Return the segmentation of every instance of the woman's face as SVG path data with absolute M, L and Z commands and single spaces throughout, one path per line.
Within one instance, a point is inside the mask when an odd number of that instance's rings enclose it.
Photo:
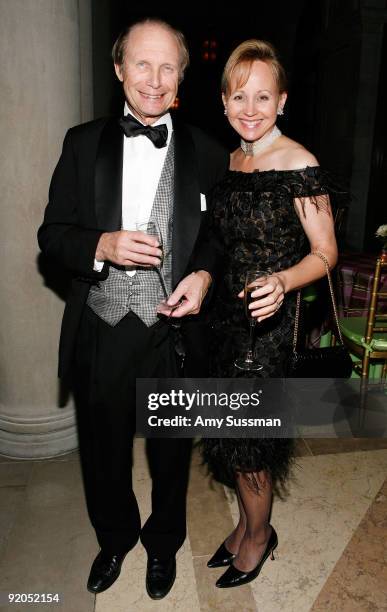
M 230 85 L 230 93 L 227 98 L 223 93 L 222 97 L 227 111 L 227 116 L 231 125 L 244 140 L 255 141 L 270 131 L 276 122 L 278 109 L 283 107 L 287 97 L 286 93 L 279 94 L 277 83 L 270 65 L 265 62 L 257 60 L 253 62 L 248 80 L 244 85 L 237 87 L 237 78 L 232 78 Z

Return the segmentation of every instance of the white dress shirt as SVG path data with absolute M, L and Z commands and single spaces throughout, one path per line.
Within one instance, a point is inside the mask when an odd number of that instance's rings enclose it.
M 135 137 L 124 137 L 122 185 L 122 230 L 136 230 L 136 223 L 145 223 L 149 220 L 158 185 L 172 135 L 173 128 L 170 114 L 168 113 L 157 120 L 152 126 L 166 124 L 168 129 L 167 145 L 158 150 L 146 135 L 139 135 Z M 94 261 L 94 270 L 101 271 L 104 262 Z M 133 114 L 125 102 L 124 115 Z M 132 269 L 127 271 L 127 275 L 133 275 L 137 272 Z

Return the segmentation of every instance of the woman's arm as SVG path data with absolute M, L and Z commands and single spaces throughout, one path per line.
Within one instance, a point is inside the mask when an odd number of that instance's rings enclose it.
M 326 273 L 324 264 L 319 258 L 308 255 L 295 265 L 285 270 L 270 275 L 265 286 L 252 293 L 253 297 L 259 298 L 250 305 L 252 316 L 261 321 L 275 314 L 282 303 L 285 295 L 290 291 L 299 289 L 323 277 Z M 302 204 L 300 200 L 295 200 L 295 208 L 310 245 L 310 252 L 319 251 L 325 255 L 331 269 L 337 264 L 337 247 L 334 230 L 334 223 L 328 195 L 318 196 L 318 206 L 314 205 L 309 198 L 304 198 Z M 238 296 L 243 298 L 243 290 Z
M 318 208 L 307 199 L 304 204 L 304 212 L 300 200 L 295 200 L 295 207 L 301 223 L 309 242 L 310 248 L 310 252 L 319 251 L 325 255 L 328 261 L 330 269 L 334 268 L 337 262 L 337 246 L 334 229 L 333 217 L 329 201 L 329 196 L 318 196 L 320 201 Z M 324 276 L 326 272 L 324 264 L 319 258 L 315 257 L 306 256 L 297 264 L 286 270 L 276 273 L 283 283 L 285 293 L 303 287 Z

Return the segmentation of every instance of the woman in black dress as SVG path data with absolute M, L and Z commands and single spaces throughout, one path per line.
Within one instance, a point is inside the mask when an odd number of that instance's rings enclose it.
M 336 264 L 337 252 L 333 221 L 329 200 L 327 174 L 321 170 L 315 157 L 301 145 L 281 134 L 276 125 L 277 114 L 282 115 L 287 96 L 285 73 L 272 46 L 260 40 L 249 40 L 238 46 L 231 55 L 225 67 L 222 82 L 222 97 L 228 121 L 241 138 L 241 146 L 231 155 L 230 170 L 214 192 L 212 224 L 215 233 L 224 246 L 224 275 L 219 286 L 213 313 L 214 345 L 213 358 L 213 376 L 226 377 L 251 375 L 235 368 L 234 361 L 246 348 L 248 341 L 248 327 L 242 298 L 246 271 L 252 268 L 270 271 L 265 285 L 253 293 L 254 300 L 250 308 L 258 323 L 256 327 L 255 357 L 264 366 L 259 376 L 279 377 L 283 375 L 283 363 L 291 348 L 294 319 L 296 290 L 324 276 L 326 267 L 318 257 L 307 254 L 317 250 L 324 254 L 331 268 Z M 220 587 L 233 587 L 249 582 L 257 576 L 263 564 L 277 544 L 277 534 L 269 523 L 273 489 L 279 489 L 288 476 L 293 447 L 291 439 L 203 439 L 204 460 L 215 477 L 236 489 L 240 515 L 238 525 L 226 539 L 208 563 L 209 567 L 230 566 L 216 583 Z

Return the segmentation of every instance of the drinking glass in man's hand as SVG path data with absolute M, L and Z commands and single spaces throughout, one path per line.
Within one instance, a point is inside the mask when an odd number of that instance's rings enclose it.
M 141 231 L 147 234 L 147 235 L 155 237 L 158 241 L 159 245 L 158 246 L 162 253 L 160 257 L 160 264 L 154 267 L 158 273 L 160 280 L 165 299 L 168 299 L 169 295 L 166 284 L 165 278 L 163 272 L 164 254 L 163 243 L 163 239 L 160 227 L 156 220 L 150 220 L 148 221 L 140 221 L 136 223 L 136 230 Z

